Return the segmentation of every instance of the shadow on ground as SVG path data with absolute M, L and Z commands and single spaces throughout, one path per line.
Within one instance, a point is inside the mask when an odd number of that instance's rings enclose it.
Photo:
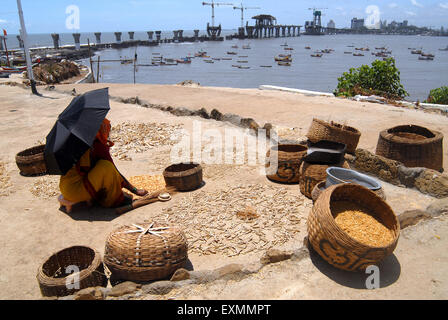
M 317 252 L 311 248 L 309 248 L 311 261 L 317 269 L 329 278 L 339 284 L 348 287 L 356 289 L 367 289 L 366 285 L 366 281 L 371 274 L 372 273 L 356 272 L 351 272 L 338 269 L 334 267 L 321 258 Z M 389 256 L 378 265 L 380 278 L 380 288 L 384 288 L 390 286 L 398 280 L 401 273 L 401 266 L 395 255 L 393 254 Z

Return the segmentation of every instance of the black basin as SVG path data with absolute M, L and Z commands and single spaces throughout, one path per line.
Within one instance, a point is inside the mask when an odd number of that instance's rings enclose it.
M 344 160 L 344 156 L 347 148 L 345 144 L 324 140 L 314 143 L 308 142 L 308 153 L 304 160 L 309 163 L 322 164 L 336 164 L 340 163 Z

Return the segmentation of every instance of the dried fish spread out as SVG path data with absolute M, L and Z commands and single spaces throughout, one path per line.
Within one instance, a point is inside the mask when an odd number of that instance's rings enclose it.
M 110 135 L 110 140 L 116 144 L 111 149 L 111 155 L 120 160 L 131 161 L 130 153 L 141 153 L 153 148 L 169 145 L 173 145 L 177 143 L 181 136 L 180 128 L 181 130 L 184 125 L 172 125 L 164 123 L 148 123 L 124 122 L 112 127 Z
M 6 164 L 2 162 L 0 162 L 0 197 L 4 197 L 9 195 L 12 191 L 12 184 L 9 176 L 6 169 Z
M 346 201 L 337 201 L 331 204 L 331 208 L 332 212 L 335 217 L 335 221 L 339 227 L 343 230 L 350 236 L 359 242 L 366 245 L 374 247 L 383 247 L 389 245 L 394 239 L 392 231 L 388 229 L 385 225 L 371 214 L 368 209 L 362 207 L 354 203 Z
M 221 254 L 229 257 L 244 254 L 261 252 L 267 249 L 279 246 L 290 240 L 300 233 L 304 206 L 303 205 L 305 198 L 301 195 L 282 187 L 266 185 L 242 185 L 238 186 L 225 186 L 222 190 L 212 191 L 200 191 L 186 195 L 171 207 L 163 209 L 161 213 L 157 214 L 153 217 L 159 221 L 181 225 L 187 237 L 190 252 L 202 255 Z
M 29 190 L 35 197 L 43 199 L 53 199 L 60 195 L 59 184 L 60 177 L 56 176 L 46 176 L 37 179 L 32 185 Z
M 128 179 L 129 182 L 137 188 L 140 189 L 144 189 L 148 191 L 148 193 L 151 193 L 165 188 L 166 186 L 165 181 L 163 175 L 157 175 L 153 176 L 149 175 L 143 175 L 141 176 L 135 176 Z M 137 198 L 139 197 L 135 196 L 133 197 Z

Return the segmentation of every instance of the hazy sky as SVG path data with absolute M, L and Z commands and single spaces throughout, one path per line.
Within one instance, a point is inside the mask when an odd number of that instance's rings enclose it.
M 89 32 L 100 31 L 104 32 L 123 31 L 171 30 L 182 29 L 188 30 L 199 29 L 204 30 L 207 22 L 211 21 L 211 7 L 202 5 L 202 0 L 39 0 L 22 0 L 22 4 L 28 33 L 75 32 L 67 28 L 66 21 L 69 15 L 65 12 L 68 6 L 75 5 L 79 7 L 80 17 L 79 32 Z M 366 7 L 376 5 L 379 9 L 381 19 L 389 22 L 407 20 L 411 24 L 436 28 L 448 27 L 448 0 L 346 0 L 342 1 L 318 0 L 313 1 L 297 0 L 243 0 L 245 7 L 261 7 L 261 9 L 254 9 L 245 11 L 245 20 L 253 24 L 252 16 L 263 13 L 270 14 L 276 17 L 279 24 L 291 24 L 304 25 L 305 20 L 311 20 L 312 12 L 309 8 L 324 8 L 323 24 L 326 25 L 330 19 L 334 20 L 337 27 L 349 27 L 352 17 L 367 18 Z M 0 29 L 6 29 L 11 34 L 17 33 L 19 29 L 19 23 L 16 0 L 0 0 Z M 239 10 L 235 10 L 230 6 L 220 6 L 215 9 L 216 23 L 221 23 L 224 29 L 233 29 L 240 26 L 241 16 Z M 236 1 L 217 0 L 222 3 L 232 3 L 239 6 L 242 0 Z

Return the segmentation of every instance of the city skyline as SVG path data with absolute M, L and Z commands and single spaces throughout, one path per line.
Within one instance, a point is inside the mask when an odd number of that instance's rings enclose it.
M 23 7 L 28 33 L 77 32 L 91 32 L 96 31 L 105 32 L 124 31 L 129 30 L 138 31 L 159 29 L 164 30 L 183 29 L 187 30 L 200 29 L 205 29 L 207 23 L 211 21 L 211 6 L 203 6 L 202 1 L 194 0 L 138 0 L 114 1 L 98 0 L 94 1 L 80 0 L 47 0 L 43 6 L 41 1 L 22 0 Z M 261 9 L 245 10 L 245 20 L 252 24 L 251 17 L 260 14 L 270 14 L 276 17 L 279 24 L 295 24 L 304 25 L 306 20 L 312 20 L 312 11 L 308 8 L 323 8 L 322 24 L 326 26 L 329 21 L 333 20 L 337 28 L 350 28 L 352 18 L 369 19 L 368 7 L 376 6 L 379 19 L 390 22 L 407 20 L 412 25 L 437 29 L 448 27 L 448 0 L 395 0 L 361 1 L 347 0 L 343 2 L 329 1 L 308 1 L 280 0 L 276 2 L 265 0 L 247 0 L 242 2 L 245 7 L 260 7 Z M 5 29 L 11 34 L 16 34 L 20 28 L 15 0 L 4 0 L 0 12 L 0 29 Z M 234 10 L 231 5 L 215 7 L 215 14 L 216 24 L 221 24 L 224 29 L 233 29 L 239 27 L 241 23 L 241 10 Z M 66 9 L 73 4 L 79 8 L 79 29 L 69 29 L 66 22 L 70 14 Z M 225 2 L 241 6 L 241 0 Z

